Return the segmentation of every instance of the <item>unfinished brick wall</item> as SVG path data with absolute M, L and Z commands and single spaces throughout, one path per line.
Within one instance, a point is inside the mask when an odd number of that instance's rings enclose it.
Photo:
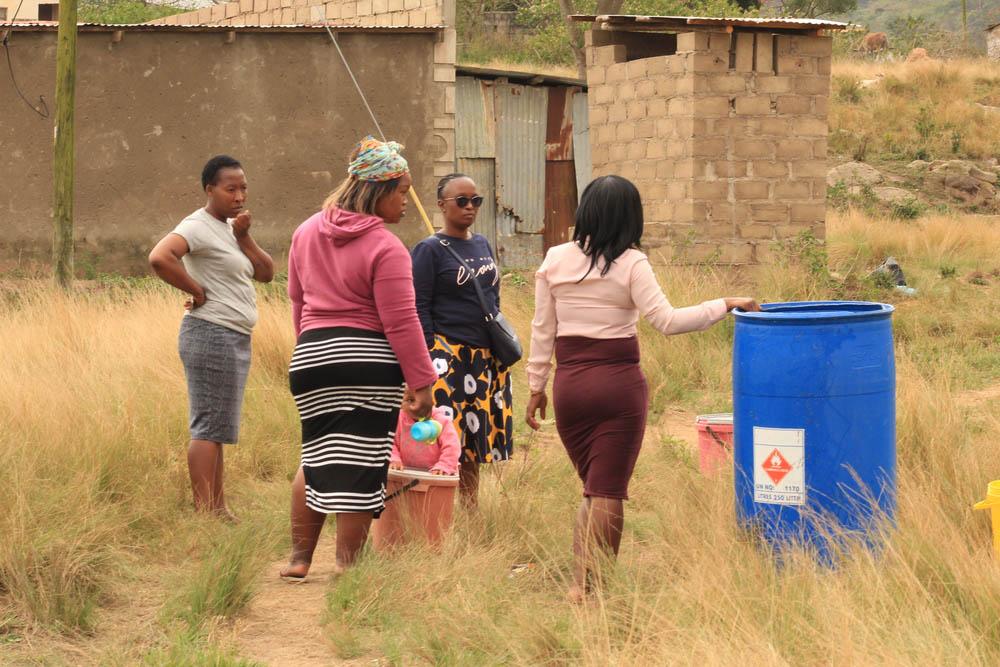
M 646 220 L 645 245 L 656 249 L 651 256 L 670 262 L 768 263 L 774 244 L 807 231 L 824 238 L 827 116 L 832 39 L 825 37 L 743 32 L 739 33 L 691 32 L 677 35 L 675 53 L 629 60 L 629 52 L 637 53 L 634 35 L 626 39 L 588 33 L 588 72 L 591 150 L 594 176 L 617 173 L 635 182 L 643 196 Z M 643 35 L 646 51 L 653 36 Z
M 441 0 L 237 0 L 155 20 L 150 22 L 171 25 L 208 25 L 261 26 L 307 24 L 328 21 L 373 26 L 420 26 L 453 23 L 447 16 L 447 3 Z

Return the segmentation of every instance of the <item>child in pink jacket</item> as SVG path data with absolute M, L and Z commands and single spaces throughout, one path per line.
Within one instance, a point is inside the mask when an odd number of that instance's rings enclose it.
M 400 410 L 399 417 L 390 459 L 390 469 L 414 468 L 428 470 L 433 474 L 454 475 L 458 474 L 458 462 L 461 450 L 457 433 L 448 410 L 443 407 L 433 407 L 431 418 L 442 425 L 442 431 L 437 440 L 433 442 L 425 442 L 415 441 L 410 434 L 410 430 L 415 421 L 405 410 Z

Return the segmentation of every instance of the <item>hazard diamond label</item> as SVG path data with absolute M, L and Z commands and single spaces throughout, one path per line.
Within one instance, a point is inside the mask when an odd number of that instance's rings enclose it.
M 779 484 L 784 477 L 792 470 L 792 466 L 776 447 L 767 457 L 762 467 L 774 484 Z
M 806 497 L 805 476 L 805 429 L 753 427 L 754 475 L 754 502 L 783 505 L 804 505 Z

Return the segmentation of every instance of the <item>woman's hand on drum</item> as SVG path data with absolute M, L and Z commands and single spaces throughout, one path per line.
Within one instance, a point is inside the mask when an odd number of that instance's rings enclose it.
M 755 312 L 760 311 L 760 307 L 756 300 L 750 297 L 726 297 L 725 300 L 727 311 L 731 311 L 737 308 L 746 312 Z
M 548 401 L 547 394 L 544 391 L 540 392 L 533 392 L 529 398 L 526 410 L 526 422 L 532 430 L 540 430 L 540 425 L 535 416 L 538 411 L 543 421 L 546 417 L 546 412 Z
M 416 390 L 407 387 L 404 392 L 402 408 L 415 420 L 424 419 L 430 417 L 433 406 L 433 395 L 431 386 L 427 386 Z

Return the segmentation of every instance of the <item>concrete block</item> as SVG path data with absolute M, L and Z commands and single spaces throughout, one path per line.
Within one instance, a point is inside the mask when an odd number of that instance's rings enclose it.
M 375 15 L 387 13 L 389 4 L 388 0 L 372 0 L 372 13 Z
M 736 39 L 735 60 L 735 68 L 737 72 L 749 72 L 753 71 L 754 50 L 754 35 L 751 33 L 738 33 L 733 35 Z
M 373 7 L 373 0 L 357 0 L 355 13 L 357 17 L 370 17 L 374 14 Z M 413 25 L 419 25 L 418 23 Z
M 419 9 L 421 5 L 420 0 L 405 0 L 404 5 L 404 9 L 408 10 Z
M 665 98 L 674 97 L 678 91 L 678 80 L 671 76 L 666 77 L 658 77 L 655 79 L 656 95 Z
M 669 100 L 668 105 L 668 116 L 690 116 L 693 111 L 693 100 L 690 98 L 674 98 Z
M 791 120 L 792 133 L 797 136 L 826 136 L 828 129 L 828 125 L 826 121 L 815 118 L 807 117 L 795 118 Z
M 828 144 L 826 139 L 817 139 L 813 141 L 813 157 L 820 159 L 826 159 L 828 151 Z
M 744 161 L 714 161 L 710 163 L 712 172 L 719 178 L 741 178 L 747 176 L 747 163 Z
M 828 167 L 825 160 L 810 159 L 797 161 L 791 163 L 792 174 L 794 178 L 817 178 L 821 176 L 825 176 L 828 170 Z
M 735 99 L 735 112 L 740 115 L 767 115 L 772 113 L 771 97 L 767 96 L 754 96 L 752 97 L 739 97 Z
M 832 57 L 828 56 L 817 59 L 816 68 L 817 74 L 830 75 L 832 68 Z
M 656 96 L 656 82 L 651 79 L 642 79 L 636 83 L 635 87 L 636 95 L 639 99 L 648 99 Z
M 654 58 L 643 59 L 646 64 L 647 75 L 653 76 L 663 74 L 669 72 L 669 62 L 667 57 L 663 56 L 653 57 Z
M 775 154 L 777 158 L 786 160 L 812 158 L 813 152 L 812 141 L 807 139 L 779 139 L 775 145 Z
M 420 9 L 415 9 L 408 12 L 407 17 L 408 25 L 417 26 L 427 25 L 433 23 L 427 20 L 427 11 Z
M 794 203 L 790 205 L 790 220 L 793 222 L 808 222 L 808 223 L 825 220 L 826 207 L 824 202 L 818 203 Z
M 615 126 L 615 141 L 630 141 L 635 138 L 635 125 L 632 123 L 621 123 Z
M 609 45 L 594 48 L 594 64 L 601 65 L 609 65 L 617 63 L 624 63 L 626 58 L 626 49 L 624 45 Z
M 642 100 L 633 100 L 628 102 L 626 106 L 627 118 L 631 121 L 641 120 L 647 118 L 646 106 L 646 102 Z
M 610 83 L 618 83 L 628 80 L 627 63 L 615 63 L 606 66 L 606 70 L 607 76 L 606 80 Z
M 795 92 L 804 95 L 829 95 L 830 89 L 830 78 L 827 74 L 817 76 L 805 76 L 797 77 L 794 81 L 794 86 Z
M 780 203 L 770 203 L 766 204 L 750 204 L 750 211 L 751 219 L 755 222 L 769 222 L 786 223 L 789 218 L 788 206 Z
M 712 72 L 723 73 L 729 71 L 729 62 L 728 53 L 720 53 L 710 52 L 708 53 L 695 53 L 690 55 L 688 59 L 688 65 L 690 73 L 699 73 Z
M 781 162 L 770 160 L 759 160 L 751 162 L 751 173 L 754 177 L 763 178 L 778 178 L 787 176 L 789 172 L 787 162 Z
M 753 158 L 772 157 L 774 150 L 774 146 L 773 142 L 756 139 L 739 139 L 734 142 L 733 149 L 733 153 L 736 157 L 745 158 Z
M 628 118 L 627 111 L 627 104 L 617 103 L 619 104 L 613 104 L 609 107 L 608 116 L 610 122 L 617 123 L 625 122 Z
M 627 159 L 627 149 L 628 145 L 623 143 L 612 143 L 610 147 L 610 162 L 622 162 Z
M 730 97 L 712 96 L 699 96 L 694 98 L 693 103 L 693 114 L 698 117 L 729 116 L 731 110 Z
M 605 106 L 593 106 L 589 108 L 589 122 L 590 126 L 595 128 L 604 124 L 608 121 L 609 113 L 609 107 Z
M 254 0 L 239 0 L 239 9 L 238 14 L 244 14 L 249 13 L 253 11 Z
M 773 239 L 775 235 L 775 226 L 766 224 L 752 224 L 742 224 L 737 227 L 740 238 L 758 240 L 769 239 Z
M 647 101 L 647 117 L 652 118 L 659 118 L 667 116 L 667 102 L 664 98 L 655 97 Z
M 610 124 L 595 128 L 591 128 L 592 135 L 598 144 L 611 144 L 615 141 L 617 133 L 616 131 L 617 125 L 611 124 Z
M 615 86 L 605 84 L 589 90 L 594 96 L 594 102 L 597 104 L 609 104 L 615 101 Z
M 678 53 L 684 52 L 703 51 L 709 51 L 710 43 L 709 33 L 703 32 L 689 32 L 687 33 L 681 33 L 677 35 L 677 49 Z
M 788 135 L 790 124 L 788 118 L 776 117 L 763 117 L 749 120 L 750 130 L 753 134 L 761 136 L 766 136 L 770 135 L 782 137 Z
M 239 2 L 228 2 L 223 5 L 225 12 L 225 18 L 231 18 L 237 16 L 240 12 L 241 7 Z
M 778 93 L 788 93 L 792 91 L 792 80 L 790 77 L 774 76 L 765 76 L 763 77 L 758 77 L 756 83 L 756 92 L 765 94 Z
M 639 59 L 626 62 L 627 75 L 629 79 L 641 79 L 647 77 L 647 61 L 644 59 Z
M 829 99 L 827 95 L 817 95 L 812 97 L 812 105 L 813 113 L 816 117 L 825 119 L 828 115 Z
M 809 179 L 804 180 L 784 180 L 775 182 L 774 187 L 774 197 L 777 199 L 810 199 L 812 196 L 812 185 Z
M 749 89 L 749 83 L 746 76 L 730 74 L 726 76 L 719 75 L 706 77 L 697 77 L 700 79 L 705 79 L 707 84 L 708 90 L 715 93 L 740 94 L 746 94 Z
M 786 96 L 779 96 L 776 101 L 776 109 L 779 114 L 803 115 L 811 113 L 812 103 L 811 98 L 803 95 L 790 95 Z
M 647 143 L 645 158 L 656 160 L 662 159 L 666 157 L 666 142 L 659 138 L 655 138 Z
M 635 99 L 635 83 L 627 80 L 617 84 L 617 98 L 620 102 L 624 101 L 625 102 Z
M 312 18 L 312 8 L 307 6 L 295 8 L 295 21 L 300 24 L 308 24 Z
M 657 161 L 656 178 L 661 181 L 666 181 L 666 187 L 669 188 L 671 183 L 675 183 L 677 181 L 669 180 L 675 178 L 678 162 L 671 159 L 663 159 Z
M 753 263 L 753 256 L 754 246 L 750 243 L 727 243 L 719 246 L 718 262 L 726 264 L 735 264 L 739 265 Z
M 787 239 L 794 238 L 811 229 L 811 224 L 785 224 L 776 226 L 776 236 L 780 239 Z
M 769 199 L 770 182 L 765 180 L 742 180 L 734 182 L 734 193 L 737 199 L 743 200 L 762 199 Z
M 812 75 L 816 73 L 816 59 L 808 56 L 784 55 L 779 55 L 777 59 L 777 74 L 781 76 L 796 76 Z
M 656 177 L 656 162 L 652 160 L 642 160 L 637 165 L 637 179 L 644 181 L 654 181 Z
M 719 138 L 695 138 L 690 140 L 691 156 L 696 157 L 717 158 L 724 157 L 726 152 L 726 140 Z
M 593 65 L 595 66 L 588 66 L 587 71 L 587 79 L 588 87 L 592 87 L 607 82 L 606 75 L 607 71 L 606 67 Z
M 754 70 L 760 74 L 770 74 L 774 72 L 774 66 L 773 59 L 774 57 L 773 48 L 775 36 L 767 33 L 756 33 L 755 38 L 756 50 L 754 66 Z
M 647 141 L 642 139 L 638 139 L 630 142 L 628 145 L 627 160 L 636 161 L 645 158 Z
M 655 124 L 653 120 L 649 119 L 638 120 L 634 125 L 635 127 L 635 136 L 639 138 L 650 139 L 655 136 Z
M 709 49 L 714 52 L 727 53 L 727 55 L 731 48 L 731 42 L 732 34 L 725 32 L 711 32 L 709 35 Z
M 724 200 L 728 199 L 728 181 L 692 181 L 688 183 L 689 198 L 698 199 L 713 199 Z

